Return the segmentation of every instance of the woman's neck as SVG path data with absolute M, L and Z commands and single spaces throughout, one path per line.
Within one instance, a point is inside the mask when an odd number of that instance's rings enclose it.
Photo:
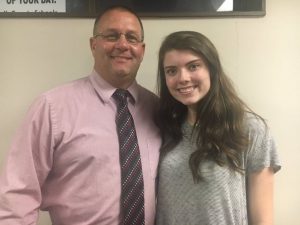
M 189 107 L 188 110 L 187 118 L 187 122 L 192 125 L 194 125 L 196 122 L 196 111 Z

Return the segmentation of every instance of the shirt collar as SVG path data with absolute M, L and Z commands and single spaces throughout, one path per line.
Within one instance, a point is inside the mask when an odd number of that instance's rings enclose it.
M 89 78 L 91 82 L 93 87 L 99 96 L 102 101 L 106 104 L 107 103 L 112 100 L 111 99 L 113 94 L 117 88 L 116 88 L 111 85 L 100 76 L 102 75 L 98 74 L 94 69 L 91 74 L 90 73 Z M 133 99 L 133 101 L 132 103 L 134 104 L 138 102 L 138 85 L 136 81 L 136 79 L 128 88 L 127 90 L 129 91 Z

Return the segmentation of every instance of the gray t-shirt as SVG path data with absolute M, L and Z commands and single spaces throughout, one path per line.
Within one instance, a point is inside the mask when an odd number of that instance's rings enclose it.
M 195 184 L 189 166 L 189 160 L 191 153 L 195 151 L 196 146 L 192 136 L 192 126 L 185 122 L 182 127 L 184 136 L 182 141 L 171 151 L 162 158 L 159 171 L 158 196 L 156 225 L 248 225 L 247 210 L 247 193 L 246 178 L 249 173 L 260 170 L 266 167 L 272 167 L 276 173 L 280 168 L 279 160 L 274 141 L 270 134 L 268 129 L 262 121 L 251 115 L 246 118 L 247 130 L 250 142 L 248 149 L 242 155 L 242 164 L 245 170 L 245 174 L 238 173 L 225 166 L 220 168 L 216 163 L 209 161 L 204 162 L 200 167 L 204 180 L 199 183 Z

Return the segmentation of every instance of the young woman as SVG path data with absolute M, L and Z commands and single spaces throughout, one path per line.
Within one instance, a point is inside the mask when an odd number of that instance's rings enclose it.
M 273 209 L 273 174 L 280 169 L 279 161 L 275 145 L 265 121 L 248 107 L 237 95 L 230 80 L 223 71 L 217 51 L 213 44 L 202 34 L 191 31 L 179 31 L 167 36 L 160 47 L 158 67 L 158 89 L 160 97 L 160 107 L 158 120 L 163 136 L 159 172 L 157 216 L 156 225 L 272 225 Z

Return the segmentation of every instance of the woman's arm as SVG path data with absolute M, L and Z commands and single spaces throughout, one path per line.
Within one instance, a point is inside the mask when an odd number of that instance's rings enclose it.
M 273 181 L 274 173 L 272 168 L 263 168 L 265 169 L 249 174 L 248 179 L 248 209 L 249 225 L 273 225 Z

